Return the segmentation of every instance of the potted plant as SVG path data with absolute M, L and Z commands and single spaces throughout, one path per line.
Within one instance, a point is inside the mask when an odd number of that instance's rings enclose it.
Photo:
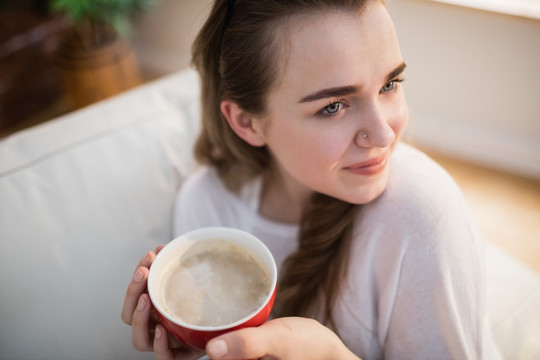
M 76 109 L 116 94 L 139 84 L 140 78 L 138 67 L 134 53 L 131 47 L 125 39 L 130 29 L 130 21 L 148 8 L 153 0 L 51 0 L 52 10 L 64 13 L 70 25 L 64 34 L 57 50 L 55 58 L 64 84 L 67 102 L 71 109 Z

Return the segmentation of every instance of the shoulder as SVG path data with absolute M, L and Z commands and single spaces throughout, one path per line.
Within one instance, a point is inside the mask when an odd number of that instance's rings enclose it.
M 456 216 L 461 219 L 468 214 L 466 203 L 458 186 L 447 171 L 421 151 L 408 145 L 401 143 L 397 147 L 390 164 L 390 173 L 388 185 L 383 194 L 372 204 L 374 209 L 394 216 L 396 220 L 418 226 L 424 225 L 430 228 L 444 218 L 450 216 Z
M 216 169 L 208 166 L 199 166 L 185 180 L 179 190 L 177 198 L 188 199 L 201 196 L 210 195 L 213 193 L 223 192 L 225 189 L 217 173 Z
M 217 205 L 224 198 L 230 196 L 227 190 L 219 177 L 216 169 L 206 166 L 200 166 L 186 179 L 180 188 L 176 198 L 176 212 L 180 213 L 196 211 L 201 208 L 206 208 L 213 204 Z
M 417 149 L 407 144 L 400 143 L 396 149 L 390 165 L 390 174 L 388 186 L 385 194 L 395 200 L 405 201 L 410 204 L 435 205 L 438 203 L 444 203 L 450 198 L 462 198 L 460 189 L 446 170 L 424 153 Z
M 387 246 L 402 254 L 406 251 L 413 250 L 419 254 L 427 252 L 462 249 L 477 244 L 481 239 L 475 228 L 474 223 L 460 189 L 450 175 L 434 161 L 422 152 L 406 144 L 399 144 L 392 159 L 388 186 L 380 197 L 363 207 L 358 221 L 359 239 L 377 241 L 380 246 Z
M 192 172 L 184 182 L 180 188 L 175 200 L 173 216 L 173 226 L 175 236 L 185 232 L 199 227 L 208 226 L 217 226 L 222 225 L 223 218 L 222 214 L 228 213 L 226 207 L 229 202 L 228 198 L 232 196 L 225 187 L 221 181 L 215 169 L 207 166 L 200 166 Z
M 197 228 L 207 226 L 224 226 L 242 228 L 248 228 L 256 214 L 258 196 L 261 183 L 259 177 L 242 185 L 238 193 L 228 189 L 219 176 L 217 169 L 207 166 L 200 166 L 183 183 L 177 195 L 174 208 L 173 223 L 175 235 Z

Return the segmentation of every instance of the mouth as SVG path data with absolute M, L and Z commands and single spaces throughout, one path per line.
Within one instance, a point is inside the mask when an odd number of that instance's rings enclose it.
M 369 160 L 346 167 L 344 169 L 354 174 L 366 176 L 371 176 L 376 175 L 380 173 L 385 169 L 388 162 L 388 152 L 378 156 L 370 159 Z

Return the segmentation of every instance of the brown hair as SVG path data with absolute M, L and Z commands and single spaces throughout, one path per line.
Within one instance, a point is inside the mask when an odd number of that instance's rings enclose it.
M 286 38 L 291 21 L 302 15 L 336 10 L 357 12 L 363 10 L 369 0 L 275 0 L 271 1 L 251 0 L 216 0 L 209 16 L 193 45 L 193 63 L 201 78 L 202 130 L 195 147 L 195 157 L 198 162 L 215 166 L 224 182 L 232 190 L 237 190 L 247 179 L 261 174 L 270 168 L 271 158 L 266 147 L 253 147 L 241 139 L 233 132 L 220 110 L 220 102 L 225 99 L 231 99 L 251 115 L 265 115 L 267 94 L 275 87 L 279 86 L 280 72 L 284 70 L 281 61 L 286 58 Z M 315 194 L 303 214 L 300 226 L 298 249 L 285 262 L 275 307 L 277 316 L 314 316 L 315 305 L 322 305 L 324 321 L 333 326 L 331 310 L 340 289 L 341 277 L 347 269 L 354 215 L 358 207 L 321 194 Z

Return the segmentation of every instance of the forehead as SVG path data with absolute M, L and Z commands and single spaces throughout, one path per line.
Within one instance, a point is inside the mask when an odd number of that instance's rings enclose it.
M 384 6 L 378 2 L 372 2 L 366 8 L 359 12 L 331 11 L 324 13 L 315 13 L 298 17 L 292 21 L 293 25 L 289 27 L 287 37 L 287 47 L 282 60 L 282 71 L 281 78 L 274 92 L 283 93 L 287 96 L 299 96 L 318 88 L 335 87 L 347 85 L 365 86 L 374 81 L 378 83 L 383 78 L 402 61 L 393 24 Z

